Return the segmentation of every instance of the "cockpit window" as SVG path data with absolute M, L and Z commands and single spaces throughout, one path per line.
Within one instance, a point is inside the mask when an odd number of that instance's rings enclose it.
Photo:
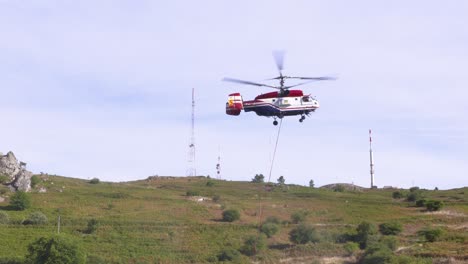
M 303 102 L 309 102 L 310 100 L 309 96 L 305 96 L 302 98 Z

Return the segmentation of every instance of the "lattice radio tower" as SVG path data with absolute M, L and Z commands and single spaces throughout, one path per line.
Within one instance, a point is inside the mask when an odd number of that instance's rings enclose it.
M 221 163 L 220 150 L 220 146 L 218 149 L 218 161 L 216 165 L 216 177 L 217 179 L 221 179 Z
M 186 175 L 189 176 L 196 176 L 196 170 L 195 159 L 196 161 L 195 136 L 194 130 L 195 124 L 195 103 L 194 92 L 194 88 L 192 88 L 192 104 L 191 125 L 191 132 L 189 148 L 188 159 L 188 167 Z

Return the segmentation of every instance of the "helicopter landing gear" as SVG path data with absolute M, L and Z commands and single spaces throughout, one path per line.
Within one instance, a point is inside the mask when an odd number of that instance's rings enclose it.
M 301 121 L 301 123 L 305 120 L 305 116 L 303 114 L 299 120 L 300 123 Z

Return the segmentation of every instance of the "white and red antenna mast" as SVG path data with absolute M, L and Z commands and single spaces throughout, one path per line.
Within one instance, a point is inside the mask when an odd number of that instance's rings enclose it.
M 187 176 L 196 176 L 195 155 L 195 132 L 194 134 L 195 126 L 195 105 L 194 88 L 192 88 L 192 103 L 191 124 L 191 132 L 189 148 L 188 160 L 188 164 L 189 168 L 187 170 Z
M 371 129 L 369 129 L 369 137 L 370 155 L 370 166 L 371 184 L 371 188 L 374 188 L 374 164 L 373 159 L 372 144 Z

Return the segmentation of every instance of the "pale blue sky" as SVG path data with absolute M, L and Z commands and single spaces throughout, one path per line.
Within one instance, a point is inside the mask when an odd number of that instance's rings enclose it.
M 84 178 L 98 177 L 102 180 L 119 181 L 142 179 L 153 174 L 183 176 L 186 172 L 190 130 L 191 88 L 195 86 L 197 100 L 196 117 L 197 172 L 214 177 L 219 147 L 221 151 L 223 178 L 231 180 L 249 180 L 257 173 L 268 175 L 276 132 L 271 120 L 248 112 L 235 117 L 225 115 L 224 110 L 227 94 L 239 91 L 246 100 L 269 90 L 221 82 L 225 76 L 259 82 L 277 75 L 271 52 L 278 49 L 286 50 L 285 74 L 304 76 L 338 75 L 338 81 L 313 83 L 301 87 L 305 92 L 315 95 L 322 107 L 302 124 L 295 117 L 285 118 L 272 177 L 273 182 L 282 174 L 288 183 L 307 184 L 311 178 L 319 185 L 337 182 L 352 182 L 364 186 L 369 186 L 368 129 L 373 128 L 376 184 L 408 187 L 415 185 L 427 188 L 454 188 L 468 185 L 468 82 L 466 72 L 468 68 L 468 3 L 464 1 L 258 1 L 16 1 L 0 0 L 0 107 L 2 115 L 0 151 L 12 150 L 34 171 Z

